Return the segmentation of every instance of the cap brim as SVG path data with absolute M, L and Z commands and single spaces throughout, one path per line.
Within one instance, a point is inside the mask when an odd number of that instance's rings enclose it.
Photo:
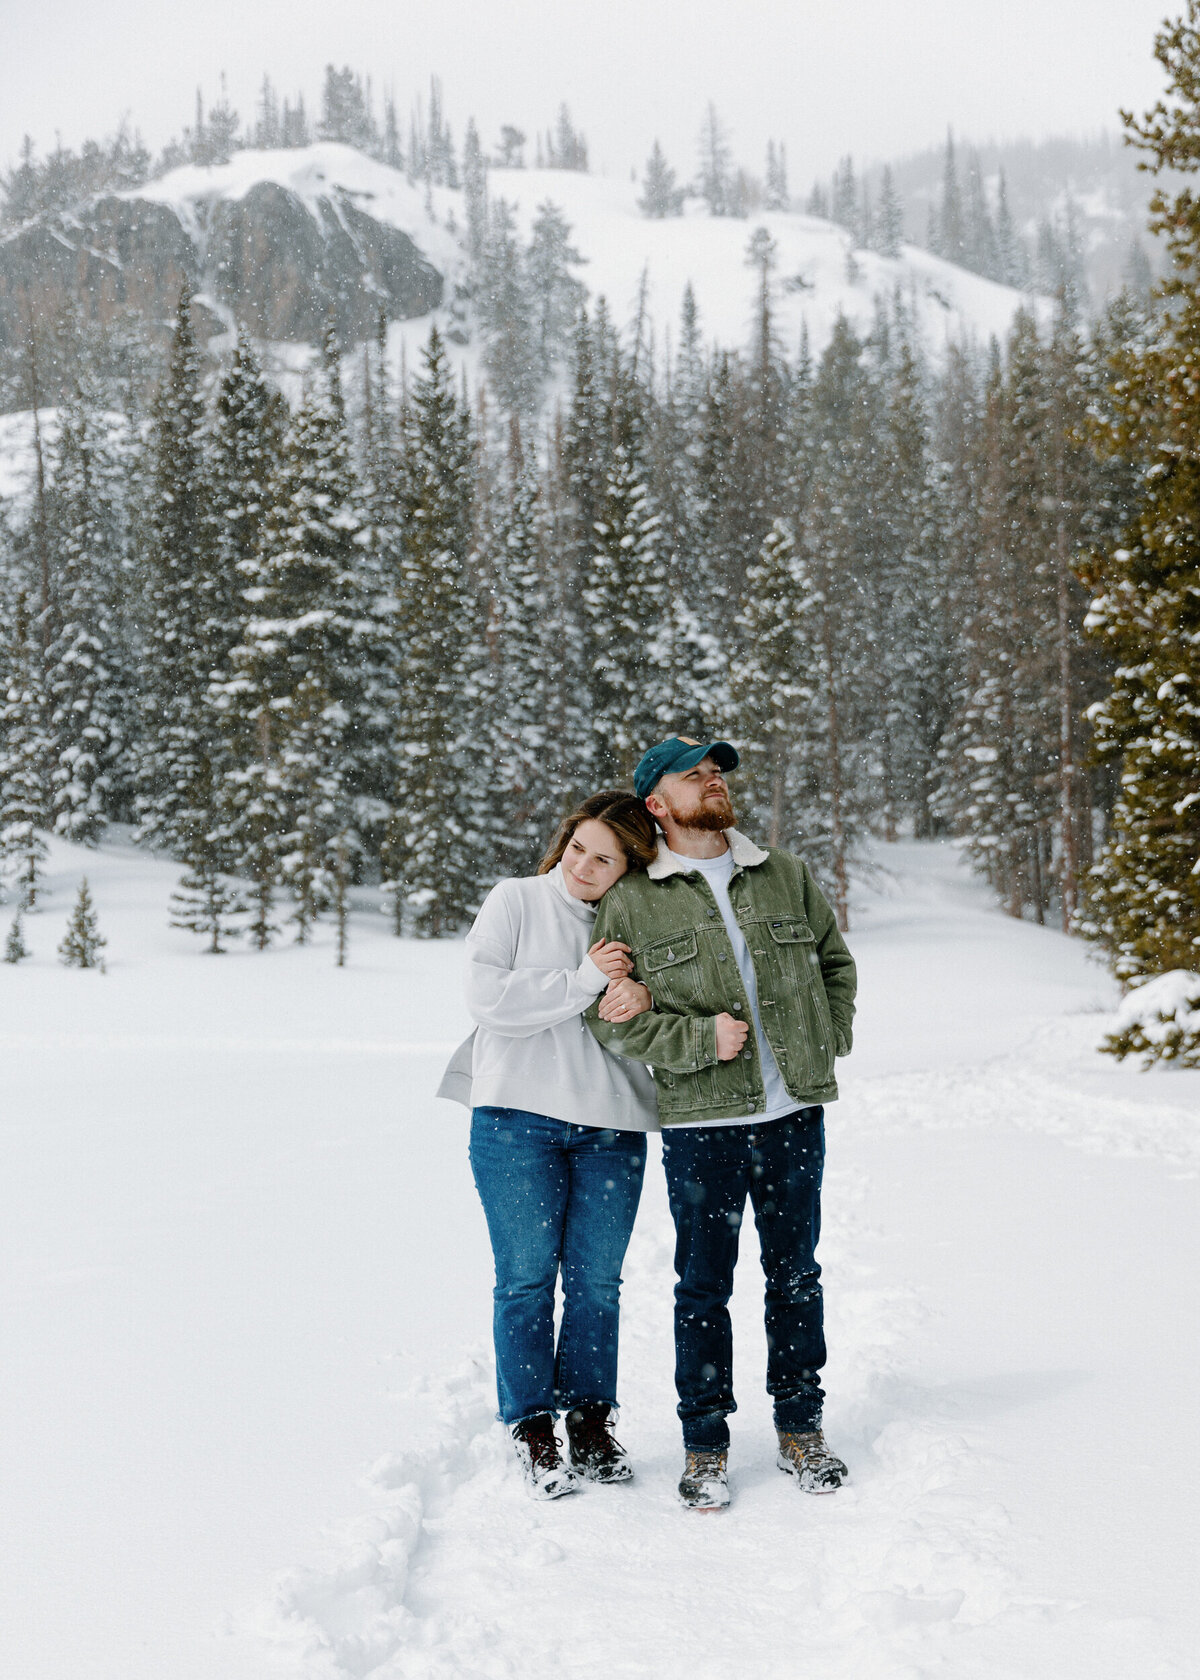
M 689 770 L 702 762 L 705 757 L 711 757 L 721 771 L 736 769 L 739 763 L 739 756 L 732 744 L 722 741 L 715 741 L 697 747 L 675 760 L 668 773 L 674 774 Z

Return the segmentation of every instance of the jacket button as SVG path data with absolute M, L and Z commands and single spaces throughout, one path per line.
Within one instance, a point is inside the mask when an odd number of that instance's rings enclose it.
M 743 1050 L 743 1057 L 746 1059 L 750 1059 L 752 1053 L 750 1049 Z
M 706 913 L 708 917 L 715 917 L 717 913 L 715 909 L 708 909 Z
M 718 953 L 718 959 L 721 963 L 728 959 L 726 953 Z

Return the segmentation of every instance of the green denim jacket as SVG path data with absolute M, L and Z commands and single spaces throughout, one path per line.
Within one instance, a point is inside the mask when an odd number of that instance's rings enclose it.
M 599 1020 L 598 1001 L 584 1015 L 588 1025 L 606 1049 L 650 1065 L 655 1079 L 661 1124 L 753 1115 L 765 1111 L 762 1069 L 754 1031 L 737 1058 L 719 1063 L 716 1053 L 715 1015 L 724 1012 L 751 1018 L 729 935 L 704 875 L 677 858 L 660 839 L 659 855 L 647 873 L 627 874 L 608 891 L 599 906 L 593 937 L 625 941 L 632 949 L 635 976 L 650 988 L 655 1009 L 622 1026 Z M 801 859 L 781 850 L 764 851 L 734 830 L 727 831 L 735 865 L 728 895 L 752 955 L 763 1027 L 789 1093 L 801 1107 L 835 1100 L 834 1057 L 851 1051 L 856 976 L 854 963 L 836 926 L 832 910 Z

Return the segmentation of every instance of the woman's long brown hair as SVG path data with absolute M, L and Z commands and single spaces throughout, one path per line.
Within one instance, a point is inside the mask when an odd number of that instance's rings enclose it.
M 657 854 L 657 828 L 644 803 L 631 793 L 621 790 L 602 790 L 586 798 L 563 820 L 539 866 L 538 874 L 549 873 L 560 861 L 579 824 L 590 819 L 601 821 L 612 830 L 622 848 L 630 872 L 645 870 Z

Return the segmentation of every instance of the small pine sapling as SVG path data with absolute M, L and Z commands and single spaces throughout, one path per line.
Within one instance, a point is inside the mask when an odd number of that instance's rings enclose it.
M 223 875 L 207 859 L 196 863 L 182 877 L 171 899 L 171 925 L 208 937 L 208 954 L 221 954 L 225 948 L 221 941 L 237 937 L 242 930 L 228 919 L 245 911 L 240 895 L 232 889 Z
M 10 927 L 5 946 L 4 962 L 14 964 L 32 955 L 24 941 L 22 919 L 22 910 L 18 908 Z
M 98 933 L 98 919 L 86 878 L 84 876 L 65 936 L 59 947 L 60 959 L 64 965 L 83 969 L 97 968 L 104 973 L 105 964 L 100 952 L 108 941 Z
M 336 966 L 344 968 L 348 951 L 349 931 L 348 857 L 345 833 L 339 833 L 331 849 L 332 855 L 332 885 L 331 898 L 336 930 L 335 955 Z

